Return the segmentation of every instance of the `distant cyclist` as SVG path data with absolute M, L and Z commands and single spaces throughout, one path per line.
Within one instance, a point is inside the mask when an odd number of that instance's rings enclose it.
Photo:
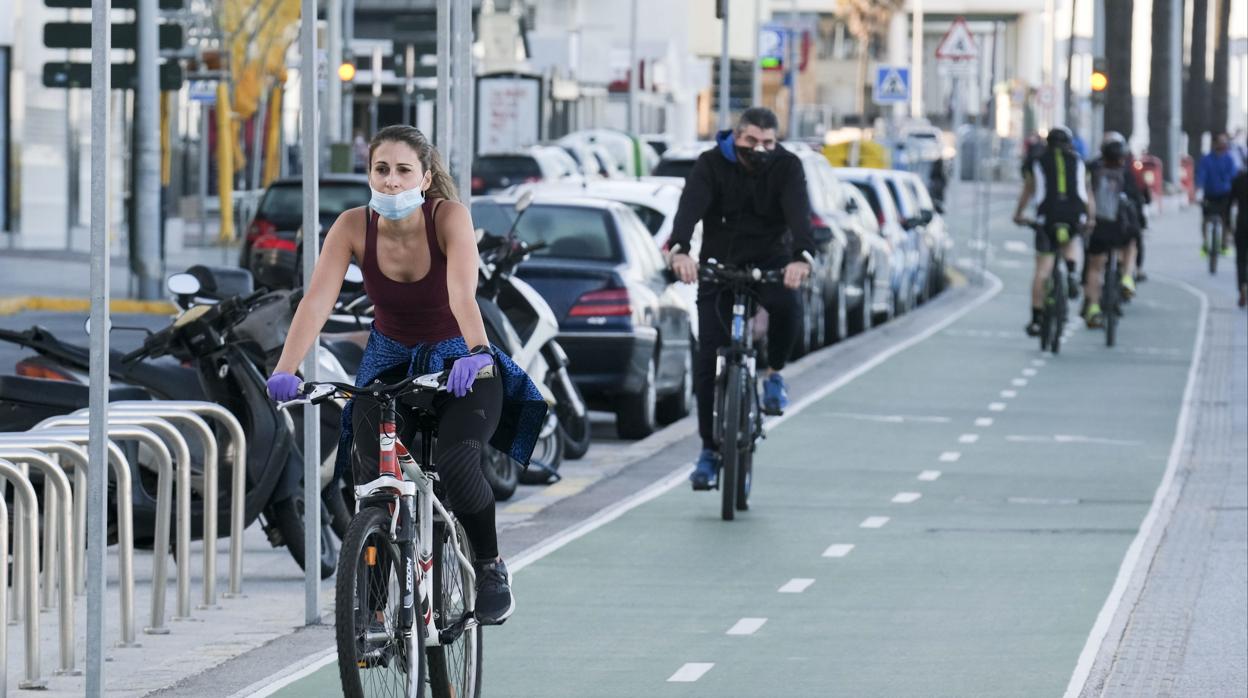
M 1204 228 L 1202 224 L 1202 255 L 1224 253 L 1229 249 L 1228 237 L 1225 233 L 1231 230 L 1230 215 L 1231 185 L 1238 168 L 1235 156 L 1230 152 L 1227 134 L 1219 134 L 1215 137 L 1212 150 L 1201 158 L 1196 173 L 1196 187 L 1201 193 L 1198 197 L 1202 202 L 1203 217 L 1218 215 L 1223 219 L 1223 250 L 1209 250 L 1209 240 L 1204 238 Z
M 1073 149 L 1071 131 L 1063 126 L 1056 126 L 1048 132 L 1046 151 L 1033 159 L 1031 169 L 1026 173 L 1013 220 L 1022 226 L 1026 208 L 1034 202 L 1038 227 L 1035 237 L 1036 258 L 1031 297 L 1031 319 L 1025 328 L 1028 336 L 1038 336 L 1040 332 L 1046 281 L 1052 273 L 1056 253 L 1060 251 L 1073 279 L 1075 267 L 1073 242 L 1086 221 L 1091 219 L 1094 209 L 1086 191 L 1085 166 Z M 1070 292 L 1072 299 L 1077 293 L 1077 284 L 1071 283 Z
M 723 263 L 784 270 L 785 287 L 766 286 L 759 289 L 759 303 L 769 314 L 767 355 L 769 368 L 764 384 L 763 410 L 775 413 L 787 406 L 787 388 L 780 374 L 800 333 L 802 302 L 796 290 L 811 271 L 815 247 L 811 229 L 811 208 L 801 160 L 777 143 L 777 117 L 768 109 L 756 107 L 744 110 L 735 129 L 717 133 L 715 147 L 700 154 L 686 182 L 674 220 L 668 261 L 679 278 L 688 284 L 697 281 L 699 263 L 690 256 L 692 233 L 697 222 L 703 222 L 700 262 L 715 259 Z M 703 448 L 690 479 L 695 490 L 709 489 L 716 482 L 719 460 L 713 433 L 714 387 L 717 350 L 731 343 L 726 319 L 732 316 L 732 296 L 704 286 L 698 291 L 699 342 L 695 376 L 699 426 Z
M 1127 166 L 1130 160 L 1125 137 L 1113 131 L 1105 133 L 1101 147 L 1101 157 L 1093 162 L 1089 169 L 1090 188 L 1095 211 L 1094 227 L 1087 244 L 1088 273 L 1085 282 L 1086 307 L 1084 317 L 1090 329 L 1102 326 L 1103 320 L 1100 304 L 1102 278 L 1108 254 L 1119 254 L 1121 276 L 1119 282 L 1127 299 L 1135 293 L 1133 238 L 1138 235 L 1141 227 L 1144 198 Z

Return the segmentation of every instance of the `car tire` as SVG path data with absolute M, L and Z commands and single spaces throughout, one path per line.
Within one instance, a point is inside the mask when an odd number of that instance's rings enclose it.
M 637 392 L 618 396 L 616 412 L 618 437 L 622 439 L 639 439 L 647 437 L 657 429 L 656 411 L 657 407 L 657 367 L 655 358 L 651 357 L 647 363 L 642 385 Z
M 873 325 L 874 314 L 873 310 L 874 300 L 874 280 L 870 277 L 864 278 L 862 299 L 858 310 L 850 320 L 850 331 L 855 335 L 869 330 Z
M 673 423 L 685 417 L 692 411 L 694 406 L 692 340 L 691 349 L 685 355 L 682 378 L 679 388 L 676 392 L 659 399 L 656 408 L 656 415 L 658 424 L 665 425 Z
M 829 344 L 842 341 L 849 336 L 849 314 L 845 282 L 842 277 L 837 284 L 832 304 L 826 308 L 825 317 L 825 322 L 828 329 L 827 336 Z

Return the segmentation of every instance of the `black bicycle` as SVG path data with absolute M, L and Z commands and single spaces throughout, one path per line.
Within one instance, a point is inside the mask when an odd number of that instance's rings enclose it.
M 1113 249 L 1108 252 L 1102 286 L 1101 307 L 1104 318 L 1106 335 L 1106 347 L 1115 347 L 1118 326 L 1122 311 L 1122 300 L 1121 281 L 1118 258 L 1121 250 Z
M 393 695 L 408 698 L 423 697 L 426 680 L 435 698 L 478 698 L 481 692 L 482 635 L 475 617 L 475 576 L 472 547 L 461 525 L 442 503 L 433 458 L 438 421 L 431 406 L 433 394 L 444 391 L 448 372 L 409 377 L 391 386 L 378 383 L 363 388 L 334 382 L 303 383 L 299 391 L 307 397 L 278 405 L 280 409 L 296 404 L 315 404 L 334 397 L 352 397 L 374 401 L 381 406 L 378 478 L 355 486 L 356 509 L 341 548 L 335 590 L 335 626 L 342 693 L 350 698 Z M 396 435 L 396 405 L 402 405 L 406 422 L 415 420 L 421 436 L 419 464 Z M 491 379 L 495 374 L 493 364 L 480 370 L 477 379 Z
M 1204 200 L 1202 204 L 1202 239 L 1206 246 L 1209 270 L 1211 275 L 1216 274 L 1218 258 L 1222 252 L 1224 241 L 1224 219 L 1220 203 Z
M 1046 281 L 1041 320 L 1041 330 L 1039 336 L 1041 350 L 1056 354 L 1060 352 L 1062 336 L 1068 316 L 1068 288 L 1071 280 L 1066 277 L 1068 273 L 1060 249 L 1065 243 L 1060 240 L 1061 230 L 1057 230 L 1054 234 L 1059 236 L 1059 243 L 1056 247 L 1053 266 L 1050 278 Z M 1024 221 L 1025 225 L 1034 229 L 1040 234 L 1047 234 L 1042 223 L 1035 221 Z M 1070 229 L 1067 225 L 1064 232 L 1069 242 Z M 1058 224 L 1059 229 L 1064 224 Z
M 756 367 L 757 354 L 752 341 L 751 321 L 757 309 L 757 289 L 763 284 L 783 283 L 783 270 L 764 270 L 751 267 L 739 268 L 721 264 L 712 259 L 700 268 L 700 282 L 718 287 L 720 293 L 731 293 L 733 297 L 729 345 L 718 349 L 714 399 L 714 438 L 720 454 L 720 470 L 717 487 L 721 490 L 721 515 L 724 521 L 733 520 L 736 511 L 747 511 L 752 482 L 752 461 L 757 440 L 763 437 L 762 419 L 763 412 L 758 390 Z

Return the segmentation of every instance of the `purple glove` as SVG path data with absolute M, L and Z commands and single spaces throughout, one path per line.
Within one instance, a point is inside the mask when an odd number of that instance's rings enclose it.
M 493 363 L 493 357 L 487 353 L 482 353 L 465 356 L 457 359 L 452 366 L 448 380 L 447 386 L 451 393 L 457 397 L 463 397 L 470 391 L 478 372 L 483 368 Z
M 267 387 L 270 398 L 276 402 L 283 402 L 295 399 L 298 395 L 298 389 L 301 382 L 299 378 L 291 374 L 283 372 L 276 372 L 267 380 Z

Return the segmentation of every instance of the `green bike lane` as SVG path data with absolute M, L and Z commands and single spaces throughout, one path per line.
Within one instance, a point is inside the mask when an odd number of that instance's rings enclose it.
M 758 451 L 752 509 L 731 523 L 718 520 L 718 493 L 691 493 L 683 483 L 534 561 L 515 575 L 517 611 L 505 626 L 485 631 L 484 696 L 1061 696 L 1165 470 L 1189 369 L 1200 304 L 1196 297 L 1172 284 L 1148 283 L 1122 323 L 1119 348 L 1104 348 L 1103 335 L 1074 326 L 1060 356 L 1046 355 L 1022 335 L 1029 256 L 1001 250 L 991 266 L 1004 282 L 1004 290 L 939 332 L 898 353 L 774 426 Z M 330 664 L 275 693 L 280 696 L 338 695 L 336 665 Z M 1022 233 L 995 231 L 1011 241 L 1026 241 Z

